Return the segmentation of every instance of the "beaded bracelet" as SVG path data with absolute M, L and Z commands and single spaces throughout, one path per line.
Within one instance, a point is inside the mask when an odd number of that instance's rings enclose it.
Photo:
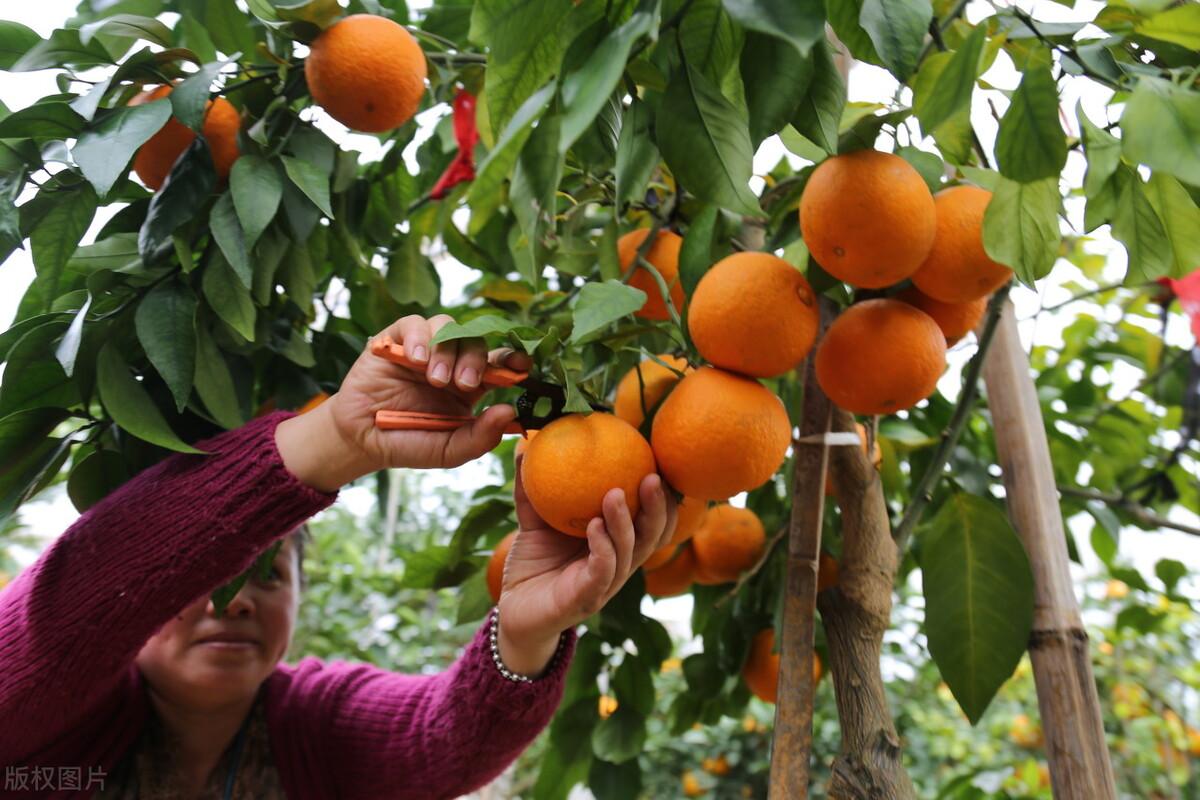
M 535 679 L 512 672 L 504 664 L 500 656 L 498 642 L 499 608 L 494 606 L 491 613 L 490 629 L 489 636 L 491 653 L 494 664 L 502 676 L 511 681 L 522 683 L 533 683 Z M 542 674 L 548 673 L 563 649 L 567 639 L 565 630 L 560 636 L 557 647 L 546 667 Z

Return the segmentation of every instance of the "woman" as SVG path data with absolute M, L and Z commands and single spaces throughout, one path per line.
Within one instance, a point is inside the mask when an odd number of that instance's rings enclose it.
M 514 494 L 520 531 L 506 563 L 502 599 L 456 663 L 436 676 L 406 676 L 367 665 L 304 658 L 295 666 L 280 663 L 291 637 L 300 590 L 296 526 L 335 501 L 341 485 L 386 467 L 440 468 L 460 465 L 493 449 L 516 412 L 508 405 L 492 405 L 472 423 L 454 432 L 382 431 L 373 424 L 376 409 L 467 414 L 482 395 L 479 377 L 488 363 L 528 370 L 528 356 L 466 340 L 429 347 L 430 338 L 451 318 L 410 316 L 385 330 L 426 368 L 416 372 L 363 352 L 333 397 L 305 415 L 277 411 L 198 444 L 207 455 L 175 454 L 137 476 L 87 512 L 0 594 L 0 764 L 5 767 L 4 797 L 381 799 L 454 797 L 485 784 L 503 770 L 547 724 L 559 700 L 575 640 L 574 626 L 601 608 L 674 529 L 676 512 L 657 475 L 646 476 L 639 489 L 642 511 L 632 520 L 621 489 L 610 490 L 585 542 L 550 530 L 531 507 L 517 478 Z M 247 582 L 218 619 L 208 595 L 243 571 L 274 541 L 286 536 L 269 577 Z

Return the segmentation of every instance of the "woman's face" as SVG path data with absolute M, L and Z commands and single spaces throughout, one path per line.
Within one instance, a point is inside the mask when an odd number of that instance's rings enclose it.
M 196 709 L 220 707 L 253 696 L 283 657 L 289 645 L 297 611 L 299 592 L 299 576 L 294 536 L 286 536 L 275 558 L 268 580 L 249 579 L 226 608 L 223 616 L 218 619 L 209 596 L 199 598 L 171 620 L 147 641 L 139 653 L 137 663 L 149 684 L 157 693 L 172 702 Z M 240 636 L 250 641 L 232 644 L 203 641 L 211 637 Z

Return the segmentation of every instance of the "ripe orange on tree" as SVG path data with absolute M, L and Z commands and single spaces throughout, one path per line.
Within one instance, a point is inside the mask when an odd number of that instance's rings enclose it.
M 819 555 L 817 589 L 819 593 L 836 586 L 839 578 L 839 568 L 837 560 L 833 556 L 823 551 Z
M 683 288 L 678 275 L 678 261 L 683 238 L 670 231 L 659 230 L 655 240 L 642 257 L 657 270 L 668 288 L 672 304 L 677 312 L 681 312 L 684 300 Z M 658 321 L 669 320 L 670 315 L 658 284 L 653 275 L 642 265 L 638 265 L 627 284 L 647 293 L 647 301 L 640 310 L 634 312 L 637 317 Z M 618 258 L 623 272 L 629 269 L 634 262 L 639 248 L 649 234 L 650 229 L 642 228 L 625 234 L 618 239 L 617 246 Z
M 813 345 L 818 330 L 818 314 L 816 296 L 802 273 L 786 261 L 768 252 L 740 252 L 720 260 L 706 272 L 696 287 L 688 310 L 688 330 L 699 353 L 715 366 L 754 377 L 773 377 L 791 370 L 803 360 Z
M 155 191 L 161 188 L 176 160 L 191 144 L 197 134 L 172 116 L 166 124 L 139 148 L 133 159 L 134 171 L 145 185 Z M 237 109 L 222 96 L 207 103 L 204 121 L 201 130 L 209 147 L 215 170 L 221 181 L 227 177 L 240 152 L 237 141 L 240 119 Z M 136 106 L 167 97 L 174 87 L 170 85 L 162 85 L 135 95 L 129 102 L 128 106 Z
M 514 462 L 522 456 L 526 451 L 530 442 L 539 430 L 527 430 L 525 434 L 517 440 L 514 450 Z
M 538 436 L 530 440 L 521 463 L 522 481 L 530 502 L 541 517 L 555 529 L 573 536 L 586 537 L 588 524 L 593 517 L 602 516 L 603 496 L 613 488 L 622 488 L 631 515 L 635 518 L 640 507 L 639 485 L 644 477 L 656 470 L 655 458 L 650 446 L 633 426 L 611 414 L 594 412 L 589 414 L 571 414 L 555 420 L 540 430 Z
M 776 703 L 780 666 L 780 654 L 772 652 L 775 644 L 775 634 L 773 628 L 767 628 L 758 632 L 752 640 L 748 657 L 742 669 L 742 676 L 751 692 L 761 700 L 771 703 Z M 823 672 L 820 656 L 814 652 L 813 657 L 813 684 L 819 682 Z
M 941 190 L 934 198 L 936 210 L 936 235 L 931 249 L 922 264 L 912 275 L 913 284 L 925 294 L 943 302 L 961 303 L 986 297 L 1007 282 L 1013 275 L 1012 270 L 992 260 L 984 250 L 982 234 L 983 217 L 992 193 L 976 186 L 961 185 Z
M 882 451 L 877 439 L 869 455 L 873 466 L 878 470 L 882 462 Z M 868 455 L 867 446 L 867 442 L 868 438 L 865 426 L 856 422 L 855 427 L 861 443 L 861 449 L 864 455 Z M 825 496 L 834 496 L 835 492 L 833 486 L 832 475 L 827 473 L 827 477 L 825 487 Z
M 356 14 L 345 17 L 325 30 L 312 42 L 305 66 L 305 74 L 312 98 L 335 119 L 353 130 L 372 132 L 388 131 L 404 124 L 416 113 L 424 94 L 427 71 L 425 56 L 415 39 L 400 24 L 379 15 Z
M 987 308 L 987 296 L 960 303 L 947 303 L 928 296 L 914 286 L 908 288 L 897 294 L 895 298 L 914 306 L 932 317 L 944 334 L 948 347 L 954 344 L 977 326 Z
M 752 510 L 723 504 L 712 507 L 706 516 L 704 524 L 691 541 L 697 565 L 697 582 L 708 585 L 712 585 L 734 581 L 741 573 L 754 565 L 761 556 L 766 546 L 766 537 L 762 522 Z
M 503 581 L 504 568 L 508 553 L 518 532 L 513 530 L 498 542 L 488 562 L 486 573 L 486 580 L 490 596 L 494 603 L 499 603 Z
M 707 757 L 702 760 L 701 768 L 710 774 L 720 777 L 728 775 L 731 769 L 729 762 L 724 754 L 720 754 L 715 758 Z
M 914 168 L 899 156 L 872 150 L 861 150 L 828 158 L 814 170 L 802 194 L 799 210 L 802 237 L 810 252 L 823 269 L 839 279 L 859 288 L 880 288 L 894 284 L 912 275 L 926 258 L 934 242 L 936 215 L 933 198 L 925 182 Z
M 707 501 L 700 499 L 685 496 L 677 506 L 677 521 L 675 531 L 670 541 L 671 544 L 679 544 L 692 538 L 702 525 L 706 515 L 708 506 Z
M 678 549 L 678 545 L 668 543 L 654 551 L 651 555 L 641 566 L 648 571 L 654 570 L 662 566 L 672 559 Z
M 815 364 L 818 383 L 829 398 L 840 408 L 862 415 L 889 414 L 912 406 L 933 393 L 945 367 L 945 338 L 932 317 L 908 304 L 895 299 L 872 299 L 850 306 L 832 323 L 817 349 Z
M 724 500 L 743 491 L 750 491 L 768 481 L 782 463 L 791 440 L 792 427 L 782 402 L 768 389 L 752 379 L 711 367 L 703 367 L 683 378 L 660 406 L 653 423 L 651 440 L 662 474 L 673 487 L 686 496 L 704 500 Z
M 647 412 L 652 411 L 662 398 L 680 378 L 676 372 L 660 364 L 653 359 L 647 358 L 623 376 L 617 386 L 614 401 L 614 414 L 639 429 L 644 420 L 643 405 Z M 692 371 L 686 359 L 668 354 L 659 354 L 658 358 L 678 371 L 686 373 Z
M 681 776 L 681 783 L 684 795 L 689 798 L 699 797 L 705 794 L 707 790 L 703 787 L 692 771 L 688 770 L 683 772 Z
M 303 414 L 316 408 L 329 399 L 329 395 L 322 391 L 314 395 L 297 410 L 297 414 Z
M 695 557 L 691 544 L 687 543 L 680 547 L 675 557 L 656 569 L 645 571 L 644 576 L 647 593 L 654 597 L 664 597 L 677 595 L 687 591 L 695 579 Z

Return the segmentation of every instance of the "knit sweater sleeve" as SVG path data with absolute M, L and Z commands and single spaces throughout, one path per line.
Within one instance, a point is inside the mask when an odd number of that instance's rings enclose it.
M 278 726 L 307 732 L 310 758 L 322 760 L 326 772 L 336 777 L 331 787 L 339 800 L 426 800 L 457 797 L 487 784 L 505 770 L 549 723 L 563 695 L 566 673 L 574 652 L 577 634 L 573 628 L 563 634 L 562 646 L 544 675 L 530 683 L 516 683 L 502 676 L 492 660 L 486 619 L 461 655 L 447 670 L 431 675 L 401 675 L 371 665 L 321 661 L 310 657 L 276 675 L 281 684 L 275 688 L 285 697 L 278 710 Z
M 89 711 L 110 698 L 147 639 L 188 605 L 244 571 L 267 545 L 337 499 L 337 493 L 322 493 L 301 482 L 285 468 L 274 441 L 275 427 L 294 413 L 278 411 L 196 444 L 206 455 L 174 454 L 133 478 L 80 517 L 0 594 L 0 720 L 19 720 L 19 724 L 0 724 L 0 763 L 14 763 L 30 757 L 68 731 L 78 734 L 77 726 L 105 724 Z

